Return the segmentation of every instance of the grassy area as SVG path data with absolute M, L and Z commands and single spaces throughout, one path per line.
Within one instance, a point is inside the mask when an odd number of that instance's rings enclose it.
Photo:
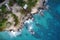
M 4 25 L 3 24 L 8 20 L 6 19 L 2 19 L 0 22 L 0 27 Z
M 6 27 L 6 23 L 7 19 L 2 19 L 2 21 L 0 21 L 0 31 L 3 31 Z

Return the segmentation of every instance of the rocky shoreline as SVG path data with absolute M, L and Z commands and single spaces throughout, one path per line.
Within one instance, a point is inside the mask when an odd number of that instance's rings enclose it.
M 23 31 L 22 30 L 24 26 L 24 23 L 25 21 L 30 19 L 33 20 L 34 20 L 33 15 L 38 13 L 38 12 L 42 12 L 41 9 L 44 10 L 46 7 L 45 3 L 46 5 L 46 1 L 44 0 L 39 0 L 35 6 L 35 8 L 34 6 L 31 10 L 31 12 L 27 13 L 29 14 L 23 15 L 20 13 L 19 14 L 20 11 L 15 11 L 18 9 L 19 10 L 21 8 L 17 5 L 13 5 L 15 6 L 10 7 L 12 12 L 14 13 L 12 14 L 14 14 L 18 17 L 19 23 L 17 26 L 11 25 L 11 27 L 5 29 L 5 31 L 12 32 L 12 33 L 17 32 Z M 43 14 L 40 13 L 42 16 Z
M 42 7 L 42 4 L 45 2 L 44 0 L 40 0 L 40 2 L 38 3 L 38 5 L 37 4 L 35 8 L 36 8 L 36 10 L 33 10 L 37 12 L 34 13 L 33 11 L 32 13 L 28 14 L 27 15 L 23 17 L 22 21 L 23 20 L 21 24 L 21 26 L 23 26 L 25 21 L 29 19 L 33 19 L 32 15 L 33 15 L 37 13 L 42 9 L 43 11 L 45 7 L 44 6 Z M 15 30 L 14 31 L 16 31 L 16 30 L 19 31 L 19 30 L 22 30 L 23 27 L 20 27 L 20 28 L 18 27 L 18 28 L 15 28 Z M 10 31 L 13 31 L 13 29 L 10 30 Z M 40 2 L 42 3 L 40 4 Z M 41 1 L 42 1 L 42 2 Z M 40 4 L 40 5 L 39 4 Z M 40 9 L 39 8 L 40 8 Z M 39 9 L 39 10 L 38 9 Z M 37 11 L 36 10 L 37 10 Z M 41 14 L 42 15 L 42 14 Z

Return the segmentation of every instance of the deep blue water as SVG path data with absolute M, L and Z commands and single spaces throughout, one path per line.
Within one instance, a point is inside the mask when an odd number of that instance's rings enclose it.
M 25 25 L 22 31 L 22 34 L 15 37 L 11 38 L 7 32 L 0 32 L 0 40 L 60 40 L 60 0 L 48 0 L 47 6 L 48 5 L 49 5 L 49 9 L 48 10 L 44 10 L 44 12 L 43 10 L 44 16 L 41 16 L 38 12 L 38 14 L 33 15 L 34 21 L 29 24 Z M 36 34 L 32 35 L 30 33 L 26 28 L 26 26 L 30 26 L 31 25 L 32 26 L 34 31 L 36 32 L 34 33 Z

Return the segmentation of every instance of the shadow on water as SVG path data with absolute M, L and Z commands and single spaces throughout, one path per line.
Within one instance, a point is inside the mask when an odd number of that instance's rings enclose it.
M 34 24 L 38 27 L 41 27 L 42 25 L 38 23 Z
M 44 26 L 38 23 L 34 24 L 40 29 L 45 29 Z
M 35 34 L 31 35 L 38 39 L 42 38 L 41 37 L 38 33 L 35 32 Z

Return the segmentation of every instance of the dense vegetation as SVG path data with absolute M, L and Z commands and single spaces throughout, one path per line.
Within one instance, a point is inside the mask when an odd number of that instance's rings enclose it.
M 1 11 L 0 12 L 0 31 L 4 30 L 6 26 L 6 23 L 7 19 L 5 17 L 7 16 L 5 4 L 4 6 L 3 4 L 1 8 L 0 6 Z
M 17 1 L 15 0 L 9 0 L 9 6 L 13 6 L 13 4 Z
M 3 4 L 0 8 L 2 13 L 6 13 L 6 6 L 4 5 Z
M 0 21 L 0 31 L 3 31 L 6 27 L 6 23 L 7 19 L 3 19 L 1 20 Z
M 16 0 L 16 1 L 18 4 L 19 5 L 22 7 L 24 6 L 26 2 L 23 0 Z
M 28 0 L 27 5 L 28 3 L 28 8 L 30 8 L 34 7 L 38 0 Z

